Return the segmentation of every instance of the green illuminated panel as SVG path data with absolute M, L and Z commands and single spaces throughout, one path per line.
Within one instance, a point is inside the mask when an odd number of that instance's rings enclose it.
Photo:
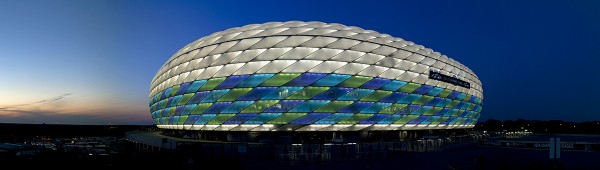
M 245 122 L 244 124 L 264 124 L 264 123 L 273 119 L 281 115 L 281 113 L 262 113 Z
M 379 113 L 388 114 L 393 114 L 401 110 L 407 106 L 407 104 L 394 104 L 389 107 L 387 107 L 381 110 Z
M 197 104 L 197 107 L 193 110 L 191 114 L 201 114 L 206 110 L 213 104 L 211 103 L 201 103 Z
M 166 108 L 168 99 L 163 99 L 161 102 L 161 107 L 159 108 Z
M 154 98 L 153 102 L 156 102 L 161 100 L 162 95 L 160 92 L 156 94 Z
M 329 89 L 329 87 L 305 87 L 305 88 L 300 91 L 299 91 L 288 97 L 285 99 L 303 100 L 307 100 L 319 94 L 320 93 Z
M 182 115 L 184 116 L 179 116 L 179 119 L 177 123 L 179 125 L 183 125 L 184 124 L 188 117 L 187 115 Z
M 259 113 L 275 104 L 279 102 L 279 100 L 259 100 L 242 110 L 241 113 Z
M 338 86 L 345 87 L 351 87 L 356 88 L 369 81 L 373 78 L 370 77 L 360 76 L 352 76 L 352 77 L 346 80 L 339 84 L 338 85 Z
M 467 96 L 463 98 L 463 99 L 461 100 L 466 102 L 470 100 L 468 99 L 470 99 L 472 95 L 465 95 Z
M 226 121 L 230 118 L 236 115 L 234 114 L 217 114 L 217 116 L 210 120 L 207 124 L 211 125 L 220 124 L 224 123 Z
M 461 92 L 456 96 L 457 101 L 458 100 L 463 100 L 465 98 L 466 94 Z
M 336 112 L 341 109 L 353 103 L 353 101 L 331 101 L 331 102 L 324 106 L 316 110 L 315 112 Z
M 399 120 L 393 123 L 396 124 L 406 124 L 411 121 L 418 118 L 420 116 L 418 115 L 406 115 L 406 116 Z
M 414 90 L 421 86 L 421 85 L 413 83 L 409 83 L 403 86 L 403 87 L 399 89 L 399 91 L 409 93 L 413 92 Z
M 387 96 L 393 93 L 390 91 L 376 90 L 378 91 L 373 92 L 361 99 L 359 100 L 362 101 L 378 101 Z
M 458 104 L 459 104 L 460 101 L 456 100 L 454 100 L 449 104 L 444 107 L 451 108 L 452 108 Z
M 230 101 L 234 101 L 243 95 L 252 90 L 252 88 L 236 88 L 232 89 L 226 94 L 222 97 L 217 100 L 217 101 L 222 102 Z
M 189 94 L 184 94 L 182 100 L 177 104 L 180 105 L 184 105 L 193 97 L 194 93 L 187 93 Z
M 175 85 L 177 86 L 173 86 L 172 89 L 172 90 L 169 96 L 175 96 L 175 95 L 179 89 L 180 87 L 180 85 Z
M 199 90 L 199 91 L 203 91 L 212 90 L 226 79 L 225 77 L 220 77 L 222 78 L 214 78 L 207 81 Z
M 431 96 L 423 95 L 423 96 L 412 103 L 412 104 L 417 105 L 423 105 L 433 99 L 435 97 Z
M 276 118 L 271 120 L 272 121 L 267 122 L 267 124 L 288 124 L 288 123 L 297 119 L 307 114 L 308 113 L 285 113 Z
M 151 107 L 150 111 L 152 112 L 156 111 L 156 108 L 157 104 L 153 104 Z
M 355 124 L 361 121 L 374 115 L 375 114 L 354 114 L 354 115 L 339 122 L 337 123 L 340 124 Z
M 465 118 L 456 118 L 455 121 L 457 122 L 454 122 L 454 126 L 455 125 L 461 124 L 468 119 Z
M 474 104 L 468 103 L 464 105 L 461 109 L 470 110 L 476 105 Z
M 432 123 L 440 118 L 439 116 L 431 116 L 431 117 L 421 122 L 418 123 L 424 125 L 429 125 L 434 124 Z
M 443 107 L 433 107 L 433 108 L 429 110 L 422 114 L 425 115 L 433 115 L 443 109 Z
M 459 110 L 455 109 L 452 109 L 450 110 L 442 116 L 449 116 L 449 117 L 453 115 L 455 114 L 453 113 L 455 113 Z
M 436 125 L 441 124 L 439 123 L 443 122 L 449 118 L 450 117 L 440 117 L 440 118 L 434 121 L 433 120 L 431 124 Z
M 476 112 L 469 112 L 469 113 L 466 117 L 470 118 L 474 118 L 476 114 Z
M 445 89 L 440 93 L 438 95 L 439 97 L 443 97 L 444 98 L 448 96 L 452 91 L 453 90 Z
M 301 74 L 293 73 L 279 73 L 281 74 L 276 74 L 276 75 L 263 82 L 260 86 L 281 86 L 292 80 L 300 75 Z
M 455 117 L 457 117 L 462 114 L 465 110 L 459 110 L 452 115 Z
M 176 107 L 170 107 L 169 109 L 170 113 L 169 111 L 169 116 L 173 116 L 176 110 Z

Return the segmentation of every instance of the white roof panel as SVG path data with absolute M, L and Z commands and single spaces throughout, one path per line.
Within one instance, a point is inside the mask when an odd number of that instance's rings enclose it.
M 325 61 L 316 66 L 307 72 L 324 73 L 331 73 L 343 66 L 347 64 L 347 62 L 331 61 Z

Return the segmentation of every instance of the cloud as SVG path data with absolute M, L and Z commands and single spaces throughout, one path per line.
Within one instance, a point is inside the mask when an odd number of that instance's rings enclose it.
M 44 103 L 58 101 L 66 98 L 68 96 L 73 94 L 71 93 L 67 93 L 56 97 L 45 100 L 40 101 L 33 104 L 35 104 Z
M 63 100 L 68 96 L 74 94 L 72 93 L 65 93 L 67 94 L 60 95 L 52 98 L 39 101 L 31 103 L 20 104 L 11 106 L 1 107 L 0 106 L 0 110 L 15 111 L 19 111 L 19 109 L 11 110 L 11 109 L 25 106 L 38 105 L 40 105 L 52 102 L 57 102 Z M 27 111 L 26 109 L 25 111 Z

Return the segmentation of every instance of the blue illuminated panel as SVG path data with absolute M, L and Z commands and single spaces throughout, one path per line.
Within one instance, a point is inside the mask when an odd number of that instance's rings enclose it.
M 444 100 L 443 98 L 435 97 L 435 98 L 425 104 L 425 105 L 430 106 L 434 106 L 438 104 L 440 102 Z
M 196 122 L 193 124 L 197 124 L 202 125 L 206 124 L 215 117 L 216 117 L 216 114 L 204 114 L 200 115 Z
M 290 123 L 293 124 L 312 124 L 317 121 L 322 119 L 331 115 L 331 113 L 310 113 L 305 116 L 298 119 Z
M 181 95 L 185 94 L 185 93 L 190 85 L 192 83 L 189 82 L 181 84 L 179 89 L 177 93 L 174 95 Z
M 367 82 L 360 87 L 360 88 L 373 89 L 378 89 L 387 84 L 392 81 L 388 79 L 378 78 L 373 78 L 373 79 Z
M 301 112 L 305 113 L 307 112 L 311 112 L 321 107 L 330 102 L 329 100 L 309 100 L 290 110 L 289 112 Z
M 408 95 L 407 93 L 399 92 L 393 92 L 392 94 L 387 96 L 380 100 L 380 102 L 393 103 L 394 103 L 403 98 L 407 96 Z
M 255 87 L 275 75 L 273 74 L 253 74 L 237 85 L 237 87 Z
M 338 111 L 338 112 L 351 113 L 358 113 L 362 110 L 367 108 L 373 105 L 375 103 L 373 102 L 354 102 L 354 103 Z
M 402 118 L 406 117 L 406 115 L 392 115 L 388 117 L 383 119 L 384 120 L 379 121 L 378 124 L 391 124 L 401 119 Z
M 350 75 L 332 74 L 330 74 L 310 85 L 313 86 L 334 86 L 351 77 Z
M 242 124 L 247 121 L 257 116 L 259 114 L 237 114 L 237 115 L 227 120 L 224 124 Z
M 376 114 L 366 119 L 359 122 L 359 124 L 376 124 L 376 123 L 381 121 L 391 116 L 390 114 Z
M 250 76 L 248 75 L 242 75 L 238 76 L 233 76 L 227 77 L 227 79 L 218 85 L 215 89 L 227 89 L 232 88 L 236 86 L 242 82 L 242 81 L 248 77 Z
M 284 99 L 293 94 L 303 89 L 303 87 L 279 87 L 278 89 L 270 93 L 261 99 L 266 100 L 277 100 Z
M 223 90 L 215 90 L 213 91 L 204 98 L 203 99 L 201 102 L 215 102 L 229 91 L 229 89 L 225 89 Z
M 188 103 L 189 104 L 194 104 L 201 103 L 199 102 L 211 92 L 205 91 L 203 92 L 196 92 L 194 96 L 192 98 Z
M 354 89 L 354 90 L 339 98 L 337 99 L 340 100 L 358 100 L 374 92 L 374 90 L 366 89 Z
M 199 81 L 194 81 L 187 90 L 186 93 L 191 93 L 195 92 L 202 86 L 206 83 L 206 80 L 197 80 Z
M 235 101 L 225 109 L 220 113 L 238 113 L 242 111 L 245 108 L 254 103 L 254 101 Z
M 383 109 L 387 107 L 391 106 L 391 103 L 377 103 L 373 104 L 373 105 L 369 107 L 364 109 L 365 110 L 360 111 L 360 113 L 378 113 Z
M 320 120 L 314 123 L 317 124 L 334 124 L 353 115 L 354 114 L 348 113 L 335 113 L 331 115 Z
M 427 95 L 432 96 L 436 96 L 441 93 L 444 89 L 439 87 L 436 87 L 432 89 L 427 93 Z
M 244 124 L 263 124 L 268 121 L 277 117 L 281 115 L 283 113 L 262 113 L 245 122 Z
M 421 116 L 416 119 L 409 121 L 408 124 L 411 125 L 418 124 L 425 120 L 429 119 L 431 116 Z
M 231 102 L 214 102 L 216 103 L 212 104 L 210 108 L 209 108 L 204 112 L 205 114 L 210 113 L 219 113 L 226 108 L 231 104 L 233 103 Z
M 320 79 L 326 76 L 327 76 L 327 74 L 311 73 L 306 73 L 304 74 L 303 74 L 291 81 L 286 84 L 286 86 L 307 86 Z
M 193 124 L 202 116 L 200 115 L 189 115 L 184 124 L 189 125 Z
M 423 94 L 421 95 L 427 94 L 432 88 L 433 90 L 433 86 L 425 85 L 423 85 L 421 86 L 415 90 L 414 89 L 413 93 L 418 94 Z
M 393 80 L 391 81 L 382 87 L 381 90 L 394 91 L 398 90 L 399 89 L 408 83 L 406 82 L 395 80 Z
M 273 92 L 278 88 L 276 87 L 257 87 L 255 88 L 238 99 L 239 100 L 257 100 Z

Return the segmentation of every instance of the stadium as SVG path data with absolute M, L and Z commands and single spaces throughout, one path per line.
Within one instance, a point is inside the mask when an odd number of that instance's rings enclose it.
M 183 47 L 164 63 L 151 82 L 149 100 L 150 111 L 155 124 L 168 135 L 226 133 L 230 139 L 231 134 L 246 134 L 296 132 L 334 133 L 357 132 L 397 131 L 472 128 L 480 116 L 483 96 L 482 85 L 475 73 L 461 63 L 421 45 L 385 34 L 352 26 L 315 22 L 290 21 L 248 25 L 229 29 L 203 37 Z

